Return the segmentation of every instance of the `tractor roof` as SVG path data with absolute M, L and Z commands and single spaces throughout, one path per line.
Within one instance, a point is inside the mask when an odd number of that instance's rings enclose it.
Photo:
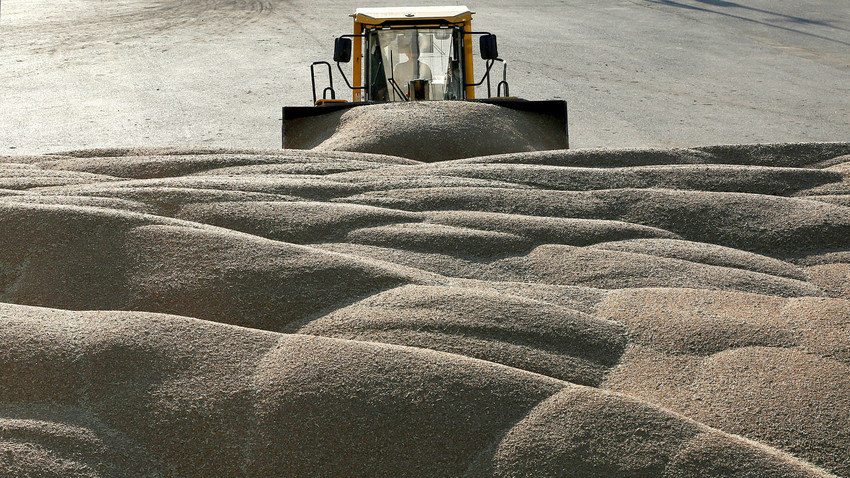
M 352 16 L 357 23 L 376 24 L 380 24 L 387 21 L 428 19 L 445 20 L 453 22 L 458 22 L 470 18 L 473 13 L 467 6 L 427 6 L 425 7 L 398 7 L 376 8 L 358 8 Z

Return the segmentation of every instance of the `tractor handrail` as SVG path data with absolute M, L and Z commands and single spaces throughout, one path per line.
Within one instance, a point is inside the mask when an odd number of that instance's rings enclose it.
M 509 96 L 508 91 L 508 84 L 506 79 L 507 65 L 507 61 L 501 58 L 497 58 L 493 61 L 499 61 L 503 63 L 503 77 L 501 81 L 497 85 L 497 97 L 505 97 Z M 487 79 L 488 91 L 488 97 L 491 97 L 491 91 L 490 80 L 489 75 Z M 505 93 L 501 95 L 501 89 L 504 84 Z
M 327 92 L 330 91 L 331 95 L 331 99 L 335 99 L 335 91 L 333 87 L 332 69 L 330 64 L 326 61 L 318 61 L 312 63 L 310 67 L 311 72 L 311 76 L 313 99 L 314 106 L 318 101 L 316 92 L 315 69 L 315 65 L 323 64 L 327 66 L 328 70 L 328 76 L 329 86 L 323 90 L 323 99 L 326 99 Z
M 503 79 L 497 85 L 497 97 L 509 97 L 509 90 L 508 83 L 506 79 L 507 69 L 507 61 L 501 60 L 503 64 Z M 504 94 L 502 94 L 501 89 L 502 85 L 504 85 Z

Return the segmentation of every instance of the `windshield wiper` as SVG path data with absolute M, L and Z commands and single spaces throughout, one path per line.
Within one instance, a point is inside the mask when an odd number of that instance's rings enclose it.
M 390 72 L 390 76 L 389 81 L 392 86 L 395 93 L 403 99 L 403 101 L 410 101 L 406 94 L 405 96 L 403 91 L 397 83 L 394 78 L 394 67 L 391 67 Z M 392 51 L 389 52 L 390 60 L 390 66 L 394 65 Z

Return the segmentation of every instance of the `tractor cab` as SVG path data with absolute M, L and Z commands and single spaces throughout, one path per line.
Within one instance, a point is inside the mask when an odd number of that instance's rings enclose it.
M 470 30 L 472 13 L 466 6 L 446 7 L 362 8 L 354 12 L 354 34 L 341 36 L 335 40 L 334 59 L 345 82 L 353 90 L 353 102 L 393 102 L 417 100 L 462 100 L 475 98 L 475 87 L 489 81 L 489 73 L 495 61 L 499 61 L 495 35 Z M 479 36 L 481 57 L 486 61 L 486 76 L 479 82 L 474 82 L 472 42 L 473 36 Z M 313 69 L 314 102 L 322 104 L 336 99 L 330 64 L 316 61 L 312 66 L 327 64 L 329 87 L 324 89 L 321 100 L 317 98 L 315 74 Z M 340 64 L 352 62 L 353 81 L 349 81 Z M 504 77 L 498 86 L 498 92 L 507 95 L 507 83 Z
M 440 28 L 372 29 L 366 33 L 366 42 L 368 55 L 366 59 L 365 99 L 377 102 L 389 102 L 413 100 L 458 100 L 464 97 L 462 50 L 462 36 L 460 28 Z

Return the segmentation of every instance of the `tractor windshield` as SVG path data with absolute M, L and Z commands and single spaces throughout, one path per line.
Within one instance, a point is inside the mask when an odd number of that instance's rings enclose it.
M 439 100 L 462 99 L 463 84 L 460 57 L 460 34 L 458 28 L 406 28 L 373 30 L 369 35 L 369 45 L 367 85 L 370 100 L 380 102 L 435 99 Z

